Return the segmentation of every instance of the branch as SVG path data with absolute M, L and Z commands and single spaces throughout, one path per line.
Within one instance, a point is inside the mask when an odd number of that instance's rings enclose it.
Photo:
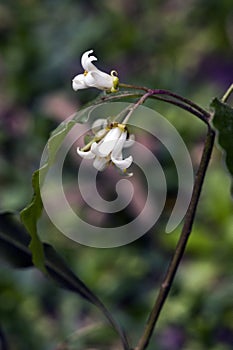
M 185 250 L 192 228 L 200 196 L 201 191 L 206 173 L 211 156 L 213 148 L 215 136 L 215 132 L 211 127 L 209 121 L 211 117 L 211 114 L 190 100 L 168 90 L 154 89 L 126 84 L 120 84 L 120 87 L 144 91 L 144 93 L 137 93 L 134 91 L 131 95 L 128 91 L 124 95 L 119 94 L 114 97 L 109 96 L 103 99 L 109 101 L 116 99 L 120 99 L 126 97 L 140 97 L 135 106 L 131 109 L 126 117 L 125 123 L 136 108 L 145 102 L 147 98 L 152 98 L 175 105 L 187 111 L 202 120 L 207 125 L 208 130 L 200 164 L 197 171 L 191 199 L 188 209 L 185 216 L 183 228 L 173 256 L 171 260 L 157 297 L 142 335 L 135 350 L 145 350 L 150 340 L 161 311 L 166 300 Z M 232 90 L 232 86 L 229 93 L 224 97 L 228 98 Z
M 210 160 L 215 138 L 215 133 L 213 129 L 209 126 L 208 131 L 206 138 L 201 160 L 199 167 L 197 171 L 191 200 L 186 214 L 184 223 L 182 231 L 173 256 L 164 279 L 161 285 L 158 296 L 153 307 L 143 334 L 138 343 L 135 350 L 145 350 L 150 340 L 155 326 L 163 306 L 165 302 L 175 277 L 176 272 L 183 256 L 192 228 L 200 195 L 204 180 L 207 168 Z
M 164 99 L 163 97 L 156 98 L 161 100 L 178 106 L 194 114 L 204 121 L 206 124 L 210 118 L 210 113 L 192 101 L 186 98 L 168 90 L 160 89 L 150 89 L 146 87 L 139 86 L 121 83 L 119 86 L 124 88 L 128 88 L 136 90 L 141 90 L 145 91 L 155 98 L 158 97 L 155 95 L 163 95 L 167 96 L 172 97 L 172 99 L 168 99 L 168 98 Z M 179 102 L 175 101 L 177 100 L 181 102 Z

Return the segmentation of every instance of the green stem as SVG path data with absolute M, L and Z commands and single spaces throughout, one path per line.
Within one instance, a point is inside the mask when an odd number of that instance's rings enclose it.
M 233 92 L 233 85 L 232 83 L 224 95 L 221 100 L 225 103 Z
M 138 343 L 135 350 L 145 350 L 150 340 L 157 321 L 159 317 L 161 311 L 170 290 L 176 274 L 176 272 L 183 256 L 192 228 L 196 212 L 199 199 L 205 176 L 210 159 L 214 144 L 215 132 L 209 125 L 201 160 L 201 161 L 197 172 L 191 199 L 190 204 L 187 211 L 182 231 L 173 256 L 167 271 L 164 279 L 161 285 L 158 296 L 153 307 L 147 323 L 143 334 Z

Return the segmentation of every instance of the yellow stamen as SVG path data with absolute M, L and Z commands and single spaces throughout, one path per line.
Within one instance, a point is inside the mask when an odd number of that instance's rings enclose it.
M 123 133 L 125 131 L 126 125 L 124 124 L 118 124 L 117 126 Z
M 81 151 L 89 151 L 93 143 L 96 142 L 98 143 L 102 138 L 104 138 L 107 133 L 110 129 L 109 130 L 106 126 L 105 130 L 106 128 L 106 132 L 105 134 L 98 137 L 96 136 L 89 142 L 83 147 L 82 146 Z
M 85 70 L 83 74 L 84 74 L 85 77 L 88 73 L 89 72 Z
M 118 122 L 111 122 L 109 126 L 110 129 L 114 128 L 118 126 Z
M 125 131 L 126 127 L 126 125 L 125 124 L 121 124 L 117 122 L 112 122 L 105 128 L 108 130 L 118 127 L 119 127 L 119 129 L 123 132 Z

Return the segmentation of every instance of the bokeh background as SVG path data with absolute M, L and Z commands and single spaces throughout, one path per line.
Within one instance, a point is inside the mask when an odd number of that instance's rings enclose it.
M 122 82 L 172 90 L 207 108 L 214 95 L 221 97 L 232 81 L 233 74 L 233 5 L 231 0 L 169 0 L 127 0 L 76 1 L 72 0 L 8 0 L 0 3 L 0 210 L 21 210 L 31 199 L 31 174 L 38 168 L 42 152 L 51 131 L 63 120 L 99 94 L 93 89 L 75 93 L 71 88 L 71 78 L 81 71 L 80 56 L 85 50 L 94 49 L 98 59 L 98 67 L 107 71 L 116 69 Z M 220 152 L 216 147 L 207 175 L 191 239 L 168 300 L 163 310 L 154 336 L 148 349 L 169 350 L 230 350 L 233 342 L 232 307 L 233 284 L 232 269 L 233 228 L 232 203 L 229 193 L 230 179 L 224 167 Z M 72 268 L 109 307 L 128 333 L 131 343 L 135 345 L 141 333 L 179 235 L 180 227 L 170 235 L 165 234 L 163 221 L 142 238 L 130 245 L 114 249 L 95 249 L 79 245 L 59 234 L 44 216 L 41 222 L 44 240 L 49 241 L 63 256 Z M 74 295 L 58 288 L 34 269 L 14 270 L 1 261 L 0 294 L 0 323 L 11 350 L 84 349 L 90 347 L 100 349 L 119 349 L 119 342 L 107 329 L 102 317 L 96 309 Z M 200 158 L 205 130 L 201 123 L 175 107 L 154 102 L 151 106 L 167 117 L 177 128 L 186 142 L 196 168 Z M 168 207 L 172 205 L 176 191 L 169 171 L 170 162 L 159 154 L 165 169 L 170 176 Z M 68 171 L 74 171 L 74 165 L 68 163 Z M 108 182 L 111 178 L 106 174 L 104 180 Z

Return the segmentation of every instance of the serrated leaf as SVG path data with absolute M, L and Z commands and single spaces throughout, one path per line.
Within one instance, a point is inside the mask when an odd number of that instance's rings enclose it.
M 233 182 L 233 108 L 229 105 L 223 102 L 216 98 L 212 101 L 211 106 L 214 110 L 213 125 L 217 129 L 218 133 L 218 142 L 222 149 L 224 153 L 226 166 L 231 176 Z M 233 185 L 232 183 L 231 192 L 233 196 Z
M 74 292 L 92 304 L 99 308 L 99 310 L 103 313 L 122 340 L 122 343 L 125 350 L 129 349 L 128 343 L 123 331 L 106 307 L 100 300 L 66 264 L 62 257 L 57 253 L 51 245 L 42 243 L 44 254 L 44 262 L 46 269 L 46 276 L 51 278 L 56 284 L 65 289 Z M 32 254 L 28 247 L 30 237 L 27 232 L 20 224 L 12 213 L 0 213 L 0 247 L 1 257 L 15 267 L 19 268 L 24 267 L 29 267 L 33 266 L 32 258 Z

